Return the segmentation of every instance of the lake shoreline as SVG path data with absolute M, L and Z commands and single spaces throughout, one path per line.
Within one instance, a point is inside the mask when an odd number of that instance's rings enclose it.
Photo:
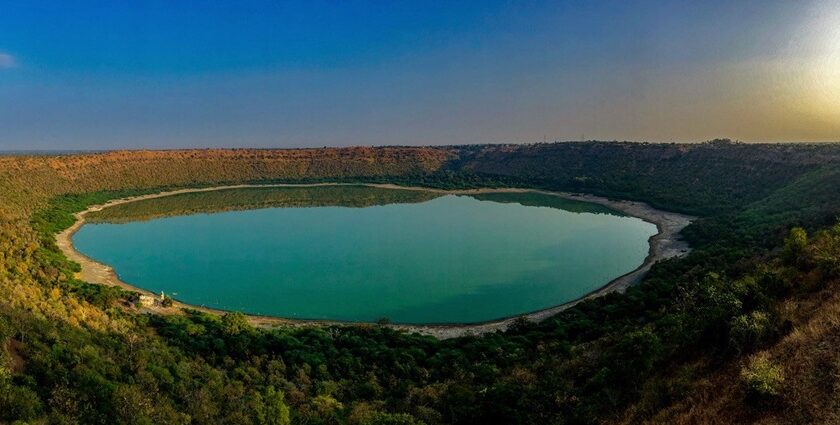
M 541 321 L 586 300 L 615 292 L 622 292 L 632 285 L 640 281 L 655 262 L 663 259 L 684 256 L 691 250 L 686 243 L 679 238 L 679 233 L 696 217 L 658 210 L 643 202 L 617 200 L 591 195 L 520 188 L 491 188 L 456 190 L 447 190 L 389 184 L 338 183 L 314 183 L 310 184 L 247 184 L 176 190 L 112 200 L 100 205 L 95 205 L 74 215 L 74 224 L 56 235 L 56 243 L 65 256 L 81 265 L 81 272 L 77 273 L 78 278 L 90 283 L 119 287 L 145 295 L 155 297 L 155 294 L 122 281 L 110 266 L 96 261 L 77 251 L 72 243 L 72 237 L 85 223 L 85 214 L 126 203 L 190 193 L 249 188 L 343 186 L 362 186 L 387 189 L 413 190 L 455 195 L 473 195 L 489 193 L 535 193 L 601 205 L 656 225 L 658 232 L 649 238 L 649 252 L 642 264 L 632 271 L 612 280 L 605 285 L 575 300 L 537 311 L 484 322 L 465 324 L 393 324 L 383 325 L 396 329 L 428 335 L 443 339 L 471 335 L 479 335 L 506 329 L 517 320 L 521 318 L 536 322 Z M 381 326 L 368 323 L 295 319 L 256 315 L 247 315 L 250 322 L 258 327 L 343 325 L 350 326 Z M 183 314 L 183 309 L 191 309 L 214 314 L 223 314 L 228 311 L 187 304 L 176 301 L 169 307 L 157 305 L 139 308 L 141 312 L 160 314 Z

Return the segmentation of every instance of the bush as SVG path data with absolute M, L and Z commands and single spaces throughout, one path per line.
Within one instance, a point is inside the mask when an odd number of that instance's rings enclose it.
M 804 254 L 808 244 L 808 236 L 806 231 L 801 227 L 792 228 L 784 242 L 783 254 L 782 256 L 786 264 L 799 267 L 801 264 L 802 255 Z
M 746 388 L 748 397 L 758 400 L 765 400 L 779 395 L 784 379 L 782 368 L 773 362 L 765 352 L 752 357 L 746 365 L 741 369 L 741 379 Z
M 378 410 L 376 406 L 364 402 L 356 405 L 348 419 L 348 423 L 354 425 L 424 425 L 423 421 L 419 420 L 413 416 L 405 413 L 389 413 Z M 381 405 L 377 406 L 381 409 Z
M 369 422 L 365 423 L 365 425 L 422 425 L 423 423 L 412 416 L 407 414 L 396 414 L 379 412 L 373 415 Z
M 7 420 L 26 420 L 36 418 L 42 412 L 43 407 L 37 394 L 29 388 L 17 386 L 12 383 L 11 372 L 6 368 L 0 365 L 0 422 Z
M 750 313 L 738 316 L 732 320 L 730 328 L 730 346 L 738 353 L 756 348 L 766 336 L 771 333 L 771 323 L 770 316 L 766 313 L 762 311 L 754 311 Z
M 230 312 L 223 315 L 221 319 L 221 327 L 224 334 L 230 336 L 238 335 L 251 328 L 245 315 L 239 312 Z
M 836 224 L 831 228 L 820 234 L 818 236 L 810 248 L 810 255 L 817 266 L 823 273 L 829 277 L 840 276 L 840 224 Z

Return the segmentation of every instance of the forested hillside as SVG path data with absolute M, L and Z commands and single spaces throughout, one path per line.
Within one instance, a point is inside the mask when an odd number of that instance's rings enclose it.
M 587 142 L 563 144 L 279 150 L 217 150 L 101 153 L 76 155 L 0 157 L 0 422 L 53 423 L 225 423 L 384 424 L 591 423 L 608 422 L 701 423 L 705 417 L 744 423 L 833 423 L 840 414 L 833 397 L 840 385 L 839 358 L 832 349 L 838 336 L 836 288 L 840 263 L 840 145 L 749 145 L 718 141 L 696 145 Z M 179 316 L 143 315 L 133 306 L 131 294 L 78 281 L 72 264 L 55 248 L 53 234 L 73 223 L 72 213 L 112 198 L 173 188 L 282 181 L 287 182 L 338 181 L 390 182 L 441 187 L 516 186 L 583 192 L 648 202 L 658 207 L 702 216 L 684 232 L 695 249 L 687 258 L 658 263 L 643 282 L 621 295 L 615 294 L 581 304 L 539 324 L 521 322 L 505 333 L 441 341 L 375 326 L 256 329 L 235 313 L 217 316 L 193 312 Z
M 644 200 L 654 205 L 702 215 L 736 210 L 765 197 L 799 177 L 826 164 L 836 164 L 840 159 L 840 149 L 832 144 L 798 146 L 774 144 L 761 145 L 733 143 L 722 140 L 695 145 L 677 144 L 597 143 L 592 142 L 468 147 L 461 150 L 456 167 L 458 171 L 495 176 L 504 176 L 557 189 Z
M 120 151 L 77 155 L 0 157 L 0 191 L 3 195 L 2 211 L 13 216 L 25 216 L 57 195 L 86 193 L 99 191 L 146 190 L 173 187 L 203 186 L 272 180 L 333 179 L 421 174 L 439 169 L 445 161 L 454 157 L 450 150 L 431 148 L 360 148 L 326 149 L 273 150 L 254 150 L 250 149 L 166 151 Z
M 163 217 L 227 211 L 256 209 L 260 208 L 334 206 L 353 207 L 357 208 L 398 203 L 415 203 L 427 201 L 442 195 L 431 191 L 402 190 L 346 185 L 287 187 L 282 190 L 272 190 L 273 186 L 265 187 L 254 187 L 232 190 L 217 190 L 187 193 L 150 199 L 140 202 L 132 202 L 113 206 L 85 215 L 85 223 L 116 223 L 149 220 Z

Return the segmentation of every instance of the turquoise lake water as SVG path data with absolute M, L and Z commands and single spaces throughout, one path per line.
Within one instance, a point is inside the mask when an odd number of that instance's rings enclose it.
M 383 318 L 399 323 L 463 323 L 484 321 L 542 309 L 573 300 L 640 266 L 648 252 L 648 238 L 656 233 L 656 226 L 636 218 L 619 215 L 603 207 L 534 194 L 488 194 L 475 197 L 359 187 L 242 189 L 175 196 L 126 204 L 89 215 L 89 221 L 72 238 L 77 250 L 114 268 L 121 280 L 156 293 L 163 291 L 186 303 L 257 314 L 294 318 L 372 321 Z

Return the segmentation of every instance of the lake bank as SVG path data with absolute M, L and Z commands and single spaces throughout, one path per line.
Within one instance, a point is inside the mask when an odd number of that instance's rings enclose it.
M 509 318 L 474 324 L 432 325 L 388 325 L 392 327 L 432 335 L 442 338 L 484 333 L 506 328 L 518 317 L 525 317 L 531 320 L 541 320 L 575 304 L 581 300 L 614 291 L 620 291 L 639 280 L 656 260 L 684 254 L 688 248 L 677 239 L 678 232 L 689 223 L 692 217 L 660 211 L 638 202 L 614 201 L 599 197 L 523 189 L 480 189 L 451 191 L 384 184 L 343 184 L 350 186 L 364 186 L 388 189 L 415 190 L 454 195 L 476 195 L 488 193 L 516 193 L 531 192 L 602 205 L 656 225 L 658 232 L 648 240 L 649 249 L 647 257 L 641 266 L 580 299 L 536 312 Z M 115 285 L 150 296 L 155 295 L 121 281 L 111 267 L 88 258 L 76 250 L 72 243 L 72 236 L 84 224 L 87 213 L 126 203 L 187 193 L 249 188 L 338 186 L 342 184 L 319 183 L 300 185 L 285 184 L 267 185 L 237 185 L 198 189 L 185 189 L 115 200 L 102 205 L 93 206 L 77 214 L 75 224 L 57 236 L 57 244 L 68 257 L 82 265 L 80 279 L 93 283 Z M 340 324 L 345 322 L 300 320 L 261 316 L 248 316 L 253 324 L 260 326 L 300 326 L 330 324 Z M 172 307 L 166 308 L 156 305 L 141 310 L 164 314 L 178 314 L 182 308 L 192 308 L 213 313 L 222 313 L 222 310 L 204 308 L 186 304 L 177 303 Z

